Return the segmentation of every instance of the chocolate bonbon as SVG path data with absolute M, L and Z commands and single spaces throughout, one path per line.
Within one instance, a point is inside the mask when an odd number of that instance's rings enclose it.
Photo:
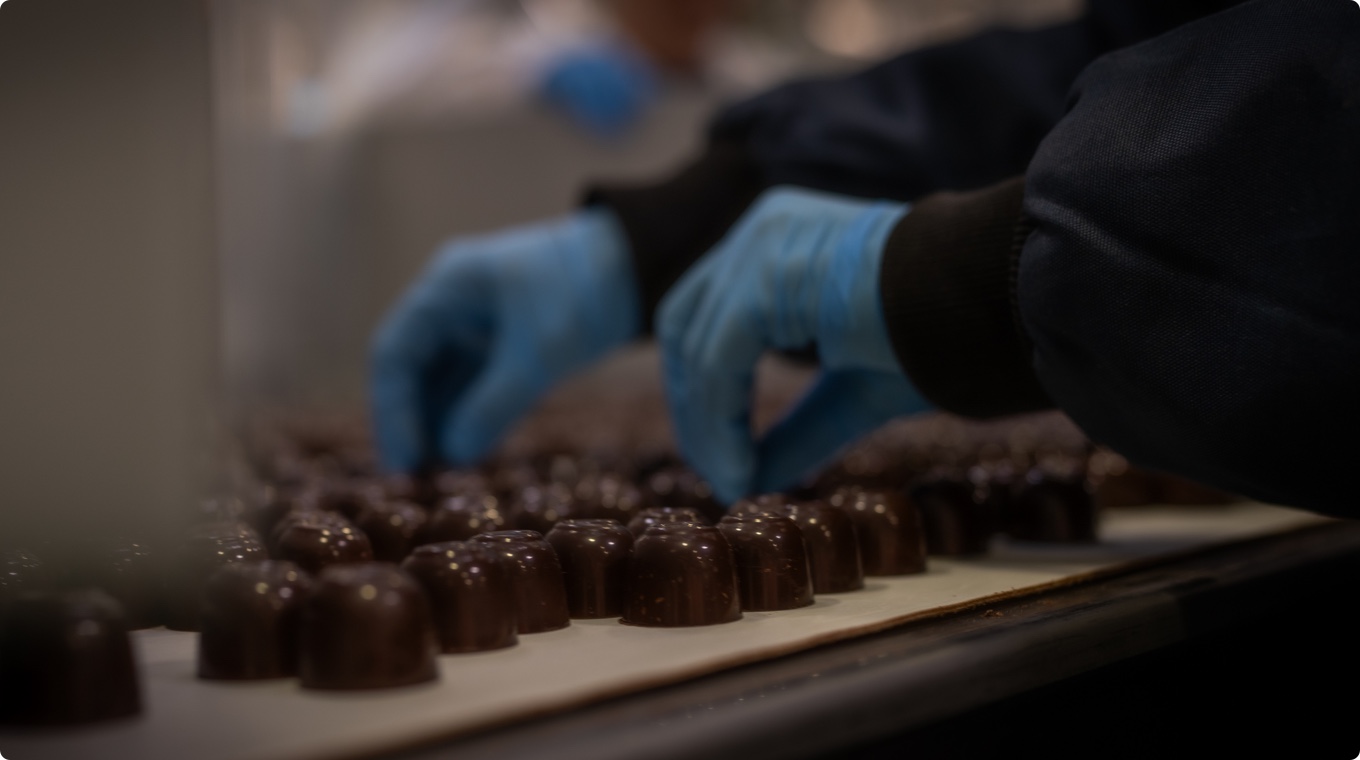
M 554 551 L 538 532 L 529 530 L 508 530 L 481 534 L 472 539 L 494 549 L 507 569 L 512 583 L 512 592 L 517 612 L 517 629 L 520 634 L 538 633 L 567 627 L 570 623 L 564 579 L 560 563 Z
M 427 521 L 426 511 L 413 503 L 393 501 L 368 505 L 355 519 L 355 525 L 370 541 L 374 560 L 397 563 L 402 561 L 416 544 L 416 538 Z
M 401 568 L 421 584 L 429 601 L 442 652 L 458 653 L 500 649 L 517 643 L 517 624 L 518 612 L 508 571 L 493 547 L 477 542 L 452 541 L 419 546 L 403 563 Z
M 278 520 L 270 534 L 266 545 L 271 556 L 278 557 L 280 549 L 279 544 L 282 536 L 286 531 L 295 525 L 302 524 L 324 526 L 343 531 L 349 531 L 355 528 L 354 524 L 347 518 L 338 512 L 324 511 L 308 507 L 296 509 L 285 514 Z
M 830 504 L 843 510 L 855 523 L 865 574 L 869 576 L 889 576 L 921 573 L 926 571 L 926 547 L 919 513 L 904 496 L 894 491 L 879 491 L 848 488 L 839 490 L 831 497 Z
M 1036 468 L 1027 473 L 1024 482 L 1017 488 L 1012 503 L 1004 516 L 1004 530 L 1011 537 L 1025 541 L 1060 543 L 1091 543 L 1097 540 L 1096 512 L 1090 487 L 1084 475 L 1061 476 L 1049 473 Z
M 311 585 L 309 577 L 294 563 L 283 561 L 267 561 L 259 563 L 229 565 L 218 570 L 206 583 L 198 655 L 198 676 L 207 679 L 236 680 L 268 679 L 294 676 L 297 672 L 300 621 L 302 605 Z
M 315 575 L 328 566 L 336 564 L 366 562 L 374 559 L 372 548 L 368 539 L 362 532 L 351 526 L 339 526 L 316 522 L 303 521 L 290 525 L 280 534 L 275 555 L 278 559 L 294 562 L 306 572 Z
M 569 519 L 558 522 L 545 538 L 560 560 L 565 579 L 570 617 L 583 619 L 617 617 L 621 614 L 628 562 L 634 542 L 633 534 L 617 521 L 606 519 Z
M 448 497 L 442 500 L 430 511 L 426 523 L 417 533 L 416 544 L 468 540 L 481 533 L 504 530 L 507 524 L 496 497 L 483 493 Z
M 141 712 L 141 698 L 138 675 L 124 618 L 116 600 L 97 589 L 63 592 L 26 594 L 13 601 L 0 621 L 0 724 L 32 726 L 77 724 L 127 717 Z
M 735 566 L 730 546 L 718 528 L 693 522 L 667 522 L 651 525 L 636 542 L 629 564 L 622 621 L 629 624 L 652 627 L 681 627 L 720 624 L 739 620 L 742 616 Z
M 431 681 L 438 677 L 436 662 L 438 642 L 425 593 L 416 581 L 389 563 L 334 564 L 321 572 L 303 606 L 301 625 L 299 673 L 304 688 L 350 690 L 398 687 Z
M 928 554 L 946 556 L 963 556 L 987 553 L 995 526 L 987 505 L 976 500 L 974 486 L 966 480 L 944 477 L 936 477 L 918 482 L 911 488 L 910 497 L 921 514 Z
M 769 611 L 799 608 L 812 604 L 814 600 L 811 576 L 802 532 L 789 517 L 766 513 L 762 514 L 731 514 L 723 518 L 718 526 L 731 548 L 736 569 L 742 609 L 752 611 Z
M 167 627 L 176 630 L 198 631 L 201 609 L 201 593 L 208 578 L 221 567 L 228 564 L 264 561 L 268 556 L 255 531 L 243 523 L 215 523 L 193 528 L 179 543 L 169 558 L 165 570 L 165 623 Z
M 864 572 L 859 543 L 854 523 L 846 513 L 819 500 L 787 503 L 780 511 L 796 522 L 803 534 L 813 578 L 813 589 L 816 594 L 842 593 L 861 589 L 864 585 Z

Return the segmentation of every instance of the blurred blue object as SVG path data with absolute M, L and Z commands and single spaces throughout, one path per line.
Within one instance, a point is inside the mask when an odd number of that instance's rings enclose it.
M 726 237 L 681 279 L 660 305 L 657 322 L 668 400 L 683 453 L 725 503 L 746 495 L 786 489 L 855 439 L 892 418 L 931 408 L 902 372 L 889 342 L 878 287 L 879 266 L 887 236 L 909 208 L 903 204 L 867 201 L 793 188 L 775 188 L 763 194 Z M 749 423 L 756 363 L 765 351 L 804 348 L 816 344 L 823 372 L 811 391 L 757 443 Z
M 606 138 L 616 137 L 632 126 L 656 97 L 658 90 L 658 79 L 650 63 L 642 56 L 619 43 L 606 42 L 568 52 L 552 60 L 540 82 L 540 92 L 544 100 L 564 110 L 572 119 L 595 135 Z
M 466 464 L 481 459 L 549 387 L 637 336 L 641 329 L 639 299 L 625 235 L 612 211 L 597 208 L 580 211 L 565 217 L 479 237 L 451 240 L 388 315 L 375 336 L 371 360 L 371 398 L 378 448 L 385 467 L 406 473 L 431 463 Z

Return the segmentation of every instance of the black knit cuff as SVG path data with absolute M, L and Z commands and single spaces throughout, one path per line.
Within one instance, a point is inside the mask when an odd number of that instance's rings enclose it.
M 763 189 L 762 174 L 744 146 L 734 143 L 715 143 L 696 161 L 663 182 L 643 185 L 593 185 L 586 190 L 585 205 L 608 205 L 618 216 L 627 236 L 638 282 L 646 333 L 650 332 L 656 307 L 664 295 L 692 264 L 717 243 Z
M 981 190 L 964 193 L 936 193 L 917 202 L 892 232 L 886 244 L 880 272 L 880 288 L 888 330 L 898 360 L 919 391 L 940 409 L 968 417 L 991 417 L 1051 408 L 1052 404 L 1036 378 L 1031 363 L 1032 352 L 1014 309 L 1014 267 L 1029 226 L 1022 217 L 1023 178 L 1015 178 Z

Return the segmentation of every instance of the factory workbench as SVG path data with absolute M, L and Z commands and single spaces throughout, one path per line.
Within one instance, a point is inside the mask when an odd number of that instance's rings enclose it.
M 660 689 L 400 755 L 406 759 L 515 757 L 608 758 L 995 757 L 1021 755 L 1112 758 L 1244 756 L 1353 758 L 1360 746 L 1354 686 L 1360 676 L 1360 653 L 1354 646 L 1353 587 L 1360 574 L 1360 524 L 1337 521 L 1191 551 L 1128 566 L 1119 572 L 980 604 L 880 633 Z
M 77 757 L 351 757 L 355 756 L 596 758 L 880 756 L 968 756 L 935 751 L 992 736 L 1014 736 L 1017 718 L 1038 705 L 1049 705 L 1038 733 L 1051 755 L 1099 723 L 1066 724 L 1094 703 L 1130 713 L 1128 675 L 1105 684 L 1094 682 L 1121 668 L 1163 674 L 1155 704 L 1173 705 L 1194 665 L 1165 658 L 1236 632 L 1267 629 L 1281 618 L 1302 622 L 1345 607 L 1304 602 L 1337 595 L 1360 564 L 1360 527 L 1260 505 L 1223 508 L 1138 509 L 1112 513 L 1099 547 L 1046 549 L 1003 545 L 984 560 L 934 560 L 926 577 L 875 580 L 865 592 L 824 600 L 805 610 L 749 616 L 741 623 L 681 633 L 627 628 L 603 620 L 529 638 L 510 651 L 441 658 L 440 685 L 357 695 L 309 694 L 292 683 L 212 685 L 193 679 L 194 635 L 150 630 L 137 637 L 149 691 L 147 714 L 137 720 L 60 733 L 0 733 L 0 754 L 10 758 Z M 1278 636 L 1238 667 L 1261 672 L 1273 648 L 1335 663 L 1338 677 L 1354 664 L 1337 660 L 1327 636 L 1314 636 L 1310 646 Z M 929 735 L 952 723 L 960 726 L 943 745 Z M 1339 636 L 1345 627 L 1319 624 Z

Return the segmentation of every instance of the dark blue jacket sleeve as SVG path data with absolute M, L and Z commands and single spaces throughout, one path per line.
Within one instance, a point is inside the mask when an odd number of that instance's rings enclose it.
M 664 293 L 693 262 L 719 240 L 761 190 L 776 184 L 791 184 L 860 196 L 910 200 L 937 190 L 977 188 L 1024 171 L 1040 141 L 1064 114 L 1068 90 L 1083 68 L 1102 53 L 1146 39 L 1232 2 L 1228 0 L 1092 0 L 1086 15 L 1069 23 L 1039 30 L 994 30 L 951 44 L 909 52 L 847 78 L 795 82 L 729 108 L 711 126 L 708 152 L 666 181 L 632 185 L 602 184 L 589 189 L 587 202 L 612 205 L 630 238 L 644 306 L 649 317 Z
M 1034 370 L 1052 398 L 1092 436 L 1142 463 L 1262 499 L 1360 517 L 1352 492 L 1360 426 L 1360 7 L 1352 0 L 1257 0 L 1096 62 L 1078 80 L 1068 114 L 1043 142 L 1026 177 L 1024 209 L 1034 226 L 1018 259 L 1017 299 L 1023 327 L 1032 341 Z
M 1038 388 L 1090 435 L 1139 463 L 1250 496 L 1338 515 L 1360 516 L 1350 477 L 1360 450 L 1352 435 L 1360 425 L 1360 21 L 1360 7 L 1346 0 L 1255 0 L 1102 58 L 1086 69 L 1073 88 L 1067 113 L 1040 145 L 1022 181 L 923 199 L 893 232 L 881 274 L 882 292 L 898 358 L 924 392 L 956 412 L 985 415 L 1033 407 Z
M 601 191 L 598 202 L 613 203 L 628 230 L 649 310 L 689 264 L 711 246 L 762 188 L 783 182 L 858 195 L 913 200 L 913 209 L 890 235 L 880 274 L 880 293 L 897 357 L 918 388 L 941 408 L 969 416 L 995 416 L 1058 405 L 1091 436 L 1138 462 L 1249 496 L 1341 515 L 1360 516 L 1360 505 L 1347 497 L 1360 445 L 1345 437 L 1360 427 L 1360 8 L 1353 0 L 1255 0 L 1200 17 L 1216 5 L 1095 1 L 1087 17 L 1062 27 L 1029 33 L 1001 32 L 896 59 L 847 80 L 794 84 L 729 111 L 713 126 L 713 151 L 671 182 L 631 192 Z

